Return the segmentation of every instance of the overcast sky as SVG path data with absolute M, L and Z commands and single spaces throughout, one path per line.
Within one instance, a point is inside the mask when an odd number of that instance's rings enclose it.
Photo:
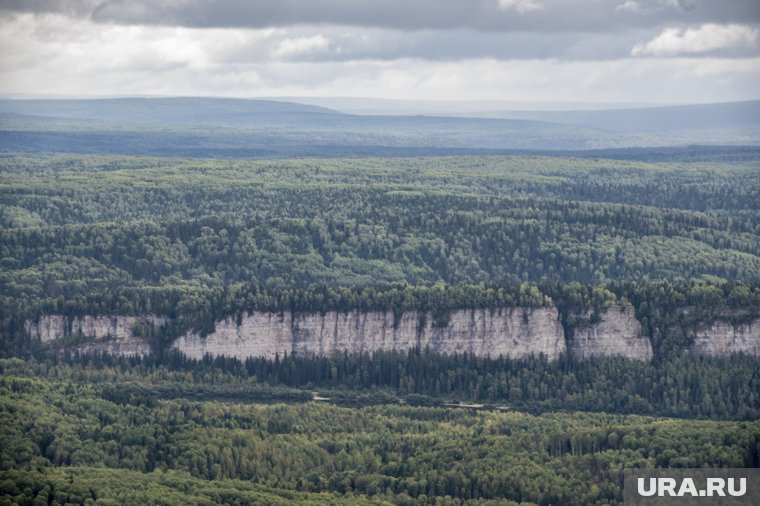
M 728 101 L 760 98 L 760 0 L 164 0 L 0 0 L 0 94 L 100 95 L 305 96 L 379 97 L 401 99 L 678 103 Z

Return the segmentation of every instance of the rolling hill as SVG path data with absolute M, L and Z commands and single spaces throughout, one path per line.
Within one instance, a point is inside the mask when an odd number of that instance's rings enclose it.
M 8 152 L 54 152 L 182 156 L 246 157 L 370 155 L 392 156 L 524 152 L 581 153 L 585 150 L 598 150 L 705 145 L 755 146 L 760 144 L 759 102 L 618 110 L 491 113 L 495 116 L 510 114 L 515 117 L 472 117 L 417 115 L 356 115 L 312 105 L 270 100 L 203 98 L 123 98 L 90 100 L 0 100 L 0 150 Z

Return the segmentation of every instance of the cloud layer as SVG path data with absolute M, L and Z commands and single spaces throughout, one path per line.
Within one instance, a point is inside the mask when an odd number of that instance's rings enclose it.
M 356 26 L 411 30 L 426 29 L 464 29 L 495 31 L 515 30 L 530 31 L 574 30 L 581 31 L 604 31 L 621 27 L 640 27 L 687 21 L 692 24 L 709 22 L 720 23 L 760 23 L 760 3 L 755 0 L 462 0 L 292 0 L 265 1 L 257 0 L 60 0 L 53 2 L 46 0 L 0 0 L 0 8 L 8 12 L 51 12 L 87 18 L 104 23 L 197 27 L 246 27 L 250 28 L 283 27 L 307 24 Z
M 0 0 L 0 94 L 33 93 L 85 95 L 132 95 L 136 94 L 253 96 L 280 95 L 553 101 L 657 102 L 720 101 L 756 98 L 760 87 L 760 3 L 755 0 L 447 0 L 282 0 L 275 2 L 240 0 L 80 0 Z
M 632 56 L 650 55 L 655 56 L 671 56 L 685 54 L 701 54 L 719 51 L 742 49 L 752 49 L 756 48 L 759 32 L 758 28 L 735 24 L 722 25 L 716 24 L 705 24 L 696 28 L 681 29 L 675 28 L 668 28 L 655 38 L 649 42 L 637 44 L 631 51 Z

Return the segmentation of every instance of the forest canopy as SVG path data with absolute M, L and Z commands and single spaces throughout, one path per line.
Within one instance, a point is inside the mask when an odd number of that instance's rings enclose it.
M 289 504 L 615 504 L 621 502 L 621 470 L 626 467 L 760 467 L 760 370 L 754 356 L 696 357 L 682 352 L 691 345 L 687 329 L 717 319 L 746 324 L 760 316 L 760 174 L 754 161 L 719 151 L 687 162 L 669 150 L 653 162 L 620 159 L 522 156 L 257 160 L 3 154 L 0 158 L 0 312 L 3 350 L 0 362 L 0 504 Z M 579 361 L 563 355 L 551 363 L 541 356 L 516 360 L 416 349 L 323 357 L 213 358 L 190 360 L 167 345 L 188 328 L 210 333 L 216 320 L 255 311 L 427 311 L 438 317 L 456 308 L 556 307 L 565 328 L 588 322 L 608 306 L 630 304 L 655 350 L 651 363 L 610 356 Z M 24 322 L 44 314 L 162 314 L 173 323 L 132 329 L 151 344 L 155 353 L 142 358 L 68 354 L 64 342 L 43 346 L 25 333 Z
M 313 159 L 256 161 L 50 155 L 37 157 L 6 155 L 0 159 L 2 174 L 0 221 L 0 305 L 4 314 L 38 312 L 44 307 L 80 306 L 85 298 L 110 301 L 111 306 L 141 308 L 141 299 L 164 299 L 179 304 L 239 286 L 278 290 L 316 287 L 385 288 L 394 284 L 507 287 L 577 283 L 595 285 L 613 282 L 760 282 L 760 175 L 753 163 L 651 163 L 600 159 L 521 157 L 451 157 L 400 159 Z

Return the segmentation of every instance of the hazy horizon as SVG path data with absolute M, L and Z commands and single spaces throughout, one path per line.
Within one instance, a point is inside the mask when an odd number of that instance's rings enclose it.
M 6 101 L 23 100 L 43 100 L 58 101 L 138 99 L 220 99 L 282 102 L 316 106 L 350 114 L 385 115 L 427 114 L 438 115 L 444 114 L 461 115 L 472 113 L 486 117 L 490 114 L 529 112 L 580 112 L 628 110 L 713 105 L 756 102 L 760 99 L 732 100 L 713 102 L 603 102 L 581 101 L 519 101 L 474 99 L 451 100 L 398 99 L 379 97 L 308 96 L 239 96 L 197 95 L 108 94 L 96 95 L 15 93 L 7 94 L 0 93 L 0 100 Z

